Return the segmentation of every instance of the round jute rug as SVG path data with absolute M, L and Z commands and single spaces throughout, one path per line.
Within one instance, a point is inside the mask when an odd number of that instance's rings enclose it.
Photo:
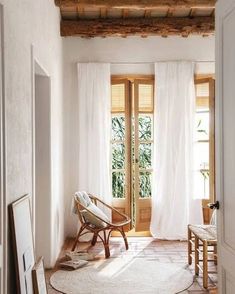
M 140 294 L 172 294 L 179 293 L 187 289 L 193 282 L 193 277 L 189 270 L 186 269 L 182 266 L 170 263 L 162 263 L 153 259 L 137 258 L 109 258 L 111 259 L 90 262 L 87 266 L 78 269 L 74 271 L 70 271 L 60 270 L 51 275 L 50 282 L 53 288 L 63 293 L 70 294 Z

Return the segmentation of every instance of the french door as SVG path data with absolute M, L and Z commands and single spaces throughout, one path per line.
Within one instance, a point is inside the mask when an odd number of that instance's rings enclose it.
M 153 136 L 153 93 L 154 91 L 152 78 L 145 78 L 121 79 L 117 78 L 112 80 L 112 121 L 111 162 L 113 204 L 118 210 L 127 214 L 131 217 L 132 222 L 128 229 L 134 228 L 136 232 L 139 231 L 148 231 L 151 217 L 152 174 L 152 158 Z

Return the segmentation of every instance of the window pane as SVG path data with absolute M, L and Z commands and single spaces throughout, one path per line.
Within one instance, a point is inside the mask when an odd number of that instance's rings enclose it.
M 113 198 L 125 198 L 125 188 L 124 190 L 125 184 L 124 186 L 125 181 L 125 177 L 124 172 L 113 172 L 112 175 L 112 192 Z
M 195 169 L 198 170 L 205 169 L 209 169 L 209 142 L 201 143 L 203 142 L 199 142 L 195 144 L 195 160 L 194 165 L 195 163 Z
M 139 167 L 142 168 L 150 168 L 152 165 L 152 156 L 151 158 L 152 152 L 152 148 L 151 144 L 140 144 L 139 147 Z
M 152 112 L 153 110 L 153 85 L 151 84 L 139 84 L 139 111 L 142 112 Z
M 141 115 L 140 117 L 139 115 L 139 139 L 142 140 L 151 140 L 152 136 L 152 117 L 150 116 L 145 115 Z
M 209 140 L 209 112 L 197 112 L 196 115 L 196 140 Z
M 202 170 L 204 171 L 199 171 L 195 172 L 195 178 L 194 185 L 195 183 L 194 191 L 195 189 L 194 196 L 194 197 L 200 199 L 209 199 L 209 171 L 207 170 Z
M 125 138 L 125 120 L 124 116 L 114 116 L 116 117 L 112 117 L 112 140 L 124 140 Z
M 111 86 L 111 102 L 112 112 L 124 112 L 125 110 L 125 84 L 116 84 Z
M 125 149 L 124 144 L 113 144 L 112 147 L 112 169 L 124 169 L 125 167 Z
M 139 196 L 142 198 L 146 198 L 151 197 L 152 188 L 151 190 L 152 183 L 151 185 L 152 179 L 152 174 L 149 172 L 140 172 L 139 183 L 140 187 L 139 188 Z

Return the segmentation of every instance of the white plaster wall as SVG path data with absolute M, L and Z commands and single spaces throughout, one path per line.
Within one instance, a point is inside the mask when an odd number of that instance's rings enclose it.
M 174 60 L 215 61 L 215 56 L 215 41 L 214 37 L 203 38 L 198 36 L 193 36 L 188 38 L 174 37 L 165 38 L 157 37 L 149 37 L 144 39 L 139 37 L 119 38 L 108 38 L 104 39 L 100 38 L 88 39 L 74 38 L 72 37 L 63 39 L 64 53 L 64 114 L 65 112 L 64 125 L 65 143 L 64 147 L 65 161 L 65 165 L 64 169 L 65 177 L 65 235 L 70 236 L 74 235 L 76 231 L 77 218 L 70 214 L 71 200 L 73 193 L 77 190 L 78 186 L 77 178 L 78 172 L 77 164 L 78 160 L 77 153 L 78 138 L 77 135 L 78 113 L 77 94 L 76 96 L 77 86 L 77 81 L 76 62 L 100 62 L 123 63 L 129 64 L 113 64 L 111 67 L 112 74 L 152 74 L 154 70 L 153 62 L 157 61 Z M 196 67 L 197 73 L 214 73 L 214 63 L 208 62 L 199 62 Z
M 52 226 L 51 246 L 47 248 L 51 259 L 47 261 L 52 266 L 55 261 L 64 240 L 63 213 L 63 124 L 62 65 L 62 39 L 60 38 L 59 27 L 60 18 L 59 11 L 55 6 L 53 0 L 0 0 L 4 10 L 4 36 L 5 72 L 5 87 L 6 151 L 6 191 L 7 203 L 10 203 L 26 193 L 32 194 L 32 98 L 33 94 L 32 81 L 31 44 L 33 44 L 35 58 L 48 74 L 51 79 L 51 126 L 52 166 L 52 186 L 51 203 L 53 204 L 51 208 L 51 218 L 48 220 L 42 216 L 41 220 L 45 226 Z M 11 274 L 13 270 L 13 267 L 9 260 L 9 288 L 7 293 L 15 293 L 14 286 L 14 278 Z M 11 247 L 7 255 L 8 259 L 12 259 Z
M 51 166 L 51 111 L 50 82 L 50 78 L 46 76 L 36 75 L 35 78 L 35 168 L 35 240 L 35 253 L 37 260 L 40 256 L 44 256 L 44 264 L 46 267 L 51 265 L 47 264 L 50 259 L 50 250 L 48 250 L 51 246 L 52 227 L 44 224 L 41 219 L 50 219 L 51 217 Z

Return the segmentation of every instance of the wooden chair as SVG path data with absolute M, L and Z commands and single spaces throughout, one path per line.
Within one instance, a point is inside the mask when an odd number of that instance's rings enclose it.
M 93 237 L 91 243 L 93 247 L 96 243 L 98 238 L 100 238 L 104 246 L 105 252 L 105 257 L 108 258 L 110 257 L 109 241 L 112 231 L 119 231 L 124 239 L 126 250 L 128 250 L 128 242 L 124 230 L 124 226 L 130 223 L 130 218 L 116 209 L 107 204 L 95 196 L 90 194 L 87 194 L 93 204 L 94 209 L 94 204 L 99 210 L 98 205 L 102 205 L 105 209 L 109 210 L 111 217 L 114 212 L 120 217 L 121 221 L 115 223 L 109 220 L 107 216 L 103 212 L 97 211 L 98 213 L 92 209 L 90 209 L 90 205 L 83 204 L 75 197 L 74 201 L 76 206 L 78 216 L 81 223 L 81 228 L 80 228 L 73 246 L 71 251 L 74 251 L 81 236 L 87 233 L 93 233 Z
M 191 265 L 192 263 L 192 259 L 194 259 L 195 269 L 195 275 L 198 276 L 199 274 L 199 269 L 202 273 L 203 277 L 203 287 L 207 289 L 208 287 L 208 274 L 212 273 L 216 273 L 216 271 L 208 271 L 208 262 L 213 262 L 217 265 L 217 242 L 216 225 L 188 225 L 188 264 Z M 202 262 L 202 266 L 201 268 L 200 262 Z

